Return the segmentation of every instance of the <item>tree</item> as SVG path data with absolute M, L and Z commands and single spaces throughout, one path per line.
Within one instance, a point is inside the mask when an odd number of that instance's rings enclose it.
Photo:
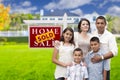
M 120 22 L 120 18 L 117 16 L 106 15 L 106 20 L 108 21 L 108 25 L 107 28 L 110 32 L 115 33 L 120 33 L 120 27 L 119 29 L 120 25 L 119 27 L 120 23 L 119 20 Z
M 116 18 L 113 22 L 113 30 L 114 32 L 112 33 L 116 33 L 119 34 L 120 32 L 120 17 L 116 17 Z
M 8 30 L 9 28 L 10 20 L 9 13 L 10 9 L 10 5 L 6 7 L 2 4 L 0 2 L 0 30 Z
M 112 32 L 113 28 L 113 22 L 115 19 L 115 17 L 108 14 L 107 16 L 106 14 L 106 19 L 108 22 L 108 23 L 107 27 L 108 31 Z

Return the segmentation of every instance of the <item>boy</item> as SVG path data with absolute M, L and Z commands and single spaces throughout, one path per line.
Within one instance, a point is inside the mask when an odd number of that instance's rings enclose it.
M 104 54 L 104 51 L 100 49 L 100 42 L 98 37 L 93 37 L 90 39 L 90 43 L 91 51 L 86 55 L 85 60 L 87 65 L 89 78 L 87 79 L 90 80 L 106 80 L 106 71 L 110 69 L 109 68 L 108 61 L 106 60 L 101 61 L 97 63 L 92 63 L 91 61 L 92 57 L 96 55 L 100 55 L 100 56 Z
M 80 48 L 76 48 L 73 52 L 73 55 L 74 61 L 72 65 L 73 66 L 68 66 L 67 69 L 67 76 L 65 80 L 86 80 L 87 77 L 88 79 L 88 75 L 86 66 L 83 66 L 82 60 L 83 56 L 83 53 L 81 49 Z

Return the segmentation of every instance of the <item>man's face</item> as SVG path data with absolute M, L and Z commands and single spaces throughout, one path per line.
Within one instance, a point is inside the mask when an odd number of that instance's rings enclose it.
M 104 20 L 105 19 L 97 19 L 96 22 L 96 26 L 99 34 L 103 34 L 105 29 L 106 24 Z

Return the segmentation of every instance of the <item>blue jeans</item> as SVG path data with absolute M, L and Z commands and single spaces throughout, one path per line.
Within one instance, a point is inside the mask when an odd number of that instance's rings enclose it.
M 110 71 L 111 70 L 107 71 L 107 75 L 106 80 L 110 80 Z

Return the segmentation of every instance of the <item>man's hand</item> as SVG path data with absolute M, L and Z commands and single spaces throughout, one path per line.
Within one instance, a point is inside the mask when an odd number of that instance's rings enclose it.
M 94 63 L 96 63 L 101 61 L 102 59 L 100 55 L 97 55 L 93 56 L 94 57 L 90 60 Z

